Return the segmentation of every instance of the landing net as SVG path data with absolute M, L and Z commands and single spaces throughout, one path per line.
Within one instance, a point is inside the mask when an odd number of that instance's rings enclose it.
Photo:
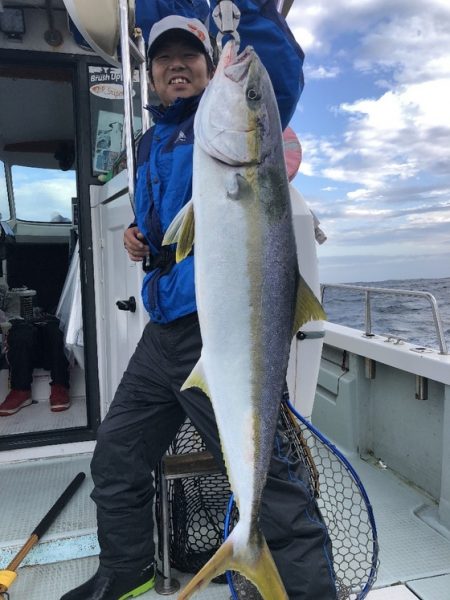
M 377 534 L 371 506 L 364 488 L 356 473 L 342 454 L 307 421 L 296 412 L 287 400 L 282 403 L 281 420 L 281 429 L 288 440 L 285 457 L 291 465 L 299 465 L 298 473 L 308 472 L 308 481 L 302 480 L 309 488 L 311 496 L 315 498 L 327 526 L 332 543 L 335 574 L 338 600 L 363 600 L 371 589 L 376 577 L 378 563 L 378 547 Z M 183 572 L 196 573 L 220 547 L 224 536 L 228 535 L 238 518 L 237 509 L 233 503 L 227 478 L 219 472 L 199 477 L 168 480 L 170 531 L 170 560 L 173 567 Z M 186 419 L 169 450 L 170 454 L 186 454 L 205 450 L 205 445 L 193 425 Z M 261 600 L 259 593 L 247 580 L 235 572 L 227 576 L 234 600 Z M 159 539 L 162 540 L 161 519 L 157 518 Z M 157 489 L 157 516 L 160 509 L 159 494 Z M 222 576 L 218 581 L 226 580 Z
M 223 541 L 225 521 L 228 503 L 231 492 L 226 475 L 217 472 L 212 474 L 168 480 L 167 485 L 169 504 L 170 536 L 169 554 L 171 566 L 181 572 L 195 573 L 212 557 Z M 186 419 L 168 450 L 168 454 L 187 454 L 200 452 L 206 450 L 204 442 L 190 421 Z M 157 488 L 156 505 L 159 541 L 163 539 L 161 527 L 159 490 Z M 224 575 L 214 581 L 226 583 L 226 576 Z M 162 560 L 162 547 L 159 543 L 159 555 Z
M 378 538 L 372 508 L 363 485 L 353 468 L 344 456 L 310 423 L 296 412 L 286 397 L 282 404 L 281 419 L 289 442 L 286 458 L 295 471 L 302 472 L 301 466 L 307 466 L 309 474 L 309 486 L 310 494 L 315 497 L 321 513 L 327 526 L 332 545 L 337 595 L 337 600 L 361 600 L 366 597 L 375 582 L 378 564 Z M 228 579 L 234 600 L 261 600 L 260 594 L 245 578 L 236 573 L 230 573 Z M 230 501 L 230 508 L 227 518 L 226 531 L 231 531 L 233 523 L 238 521 L 237 507 Z
M 378 537 L 372 507 L 364 487 L 356 472 L 342 453 L 309 422 L 300 415 L 287 400 L 285 413 L 291 437 L 294 441 L 294 446 L 303 439 L 316 470 L 313 477 L 314 492 L 320 510 L 328 527 L 330 537 L 332 541 L 334 562 L 338 591 L 340 586 L 343 592 L 350 593 L 351 600 L 361 600 L 366 597 L 375 582 L 378 566 Z M 348 598 L 344 595 L 337 598 Z

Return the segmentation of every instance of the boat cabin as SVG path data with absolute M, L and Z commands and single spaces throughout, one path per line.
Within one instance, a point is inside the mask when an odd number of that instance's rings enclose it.
M 121 229 L 110 234 L 93 215 L 104 200 L 95 200 L 109 178 L 124 168 L 124 99 L 121 69 L 106 62 L 95 53 L 80 35 L 61 0 L 27 0 L 10 2 L 0 13 L 0 287 L 1 311 L 0 401 L 9 391 L 9 370 L 6 358 L 7 338 L 12 318 L 45 321 L 47 315 L 55 315 L 72 261 L 75 275 L 70 282 L 77 292 L 73 300 L 79 307 L 77 329 L 78 348 L 70 356 L 70 410 L 53 414 L 48 408 L 50 372 L 37 368 L 33 375 L 32 405 L 0 421 L 0 450 L 6 451 L 47 446 L 50 454 L 56 452 L 50 447 L 94 440 L 102 411 L 99 379 L 106 362 L 104 341 L 95 324 L 103 311 L 116 315 L 103 315 L 106 328 L 114 329 L 115 321 L 122 336 L 119 342 L 115 337 L 118 332 L 110 332 L 117 351 L 117 361 L 113 368 L 114 377 L 124 369 L 133 342 L 128 341 L 126 319 L 142 320 L 138 301 L 137 314 L 118 309 L 116 302 L 139 294 L 139 269 L 126 264 L 120 232 L 134 219 L 129 200 L 124 201 Z M 136 135 L 142 128 L 139 76 L 135 70 L 133 89 L 134 122 Z M 113 294 L 104 290 L 101 268 L 114 270 L 122 283 Z M 123 282 L 130 270 L 135 279 L 132 292 L 128 293 Z M 117 272 L 122 265 L 126 274 Z

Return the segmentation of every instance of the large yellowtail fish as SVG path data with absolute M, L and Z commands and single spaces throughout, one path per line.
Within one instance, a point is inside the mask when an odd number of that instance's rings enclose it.
M 179 595 L 179 599 L 186 600 L 227 569 L 239 571 L 257 587 L 264 600 L 287 600 L 287 594 L 258 523 L 261 499 L 271 456 L 280 402 L 285 382 L 291 339 L 300 326 L 311 319 L 324 319 L 324 314 L 320 304 L 299 273 L 291 212 L 289 189 L 283 155 L 282 135 L 277 104 L 268 74 L 253 49 L 248 47 L 239 56 L 232 40 L 224 48 L 215 76 L 202 97 L 195 119 L 193 198 L 168 229 L 164 243 L 177 243 L 177 260 L 181 260 L 192 248 L 195 216 L 195 271 L 197 304 L 203 344 L 201 358 L 182 388 L 199 387 L 210 397 L 216 418 L 229 479 L 241 517 L 226 541 Z

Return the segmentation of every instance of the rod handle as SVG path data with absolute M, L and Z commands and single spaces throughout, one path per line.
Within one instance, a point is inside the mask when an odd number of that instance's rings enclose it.
M 67 487 L 61 495 L 33 531 L 31 535 L 36 535 L 39 540 L 42 537 L 59 514 L 83 482 L 86 476 L 84 472 L 80 472 Z

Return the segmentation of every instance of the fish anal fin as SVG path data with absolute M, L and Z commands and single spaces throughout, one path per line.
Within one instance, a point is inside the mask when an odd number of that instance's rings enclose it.
M 183 391 L 192 387 L 196 387 L 200 389 L 209 397 L 211 397 L 204 370 L 203 365 L 201 357 L 192 371 L 182 386 L 180 391 Z
M 194 233 L 195 229 L 194 224 L 194 215 L 193 202 L 192 198 L 177 214 L 169 226 L 163 238 L 162 245 L 164 246 L 176 243 L 177 244 L 176 255 L 176 262 L 179 262 L 185 258 L 191 251 L 194 241 Z
M 303 278 L 299 274 L 299 281 L 298 285 L 295 309 L 293 335 L 300 329 L 300 327 L 309 321 L 314 320 L 324 320 L 327 318 L 324 309 L 312 290 Z

